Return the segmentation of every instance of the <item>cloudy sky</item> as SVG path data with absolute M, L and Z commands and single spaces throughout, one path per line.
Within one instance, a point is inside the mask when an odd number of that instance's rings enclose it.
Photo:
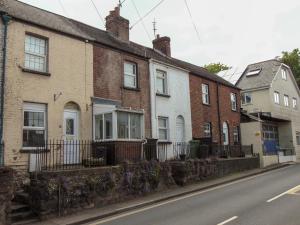
M 300 17 L 300 0 L 294 0 L 205 0 L 186 0 L 190 8 L 192 17 L 199 34 L 198 36 L 193 26 L 184 0 L 164 0 L 157 8 L 144 19 L 144 25 L 140 23 L 133 27 L 130 33 L 130 39 L 135 42 L 152 47 L 151 41 L 154 37 L 152 24 L 154 17 L 157 22 L 158 33 L 162 35 L 166 35 L 171 38 L 172 56 L 185 60 L 198 65 L 202 65 L 214 62 L 221 62 L 237 68 L 242 71 L 247 64 L 280 56 L 282 51 L 288 51 L 299 47 L 300 33 L 299 25 Z M 83 22 L 99 28 L 104 29 L 104 25 L 93 6 L 91 0 L 21 0 L 30 4 Z M 121 15 L 130 20 L 131 25 L 135 23 L 139 18 L 138 14 L 134 6 L 134 3 L 140 15 L 144 15 L 161 0 L 125 0 L 121 11 Z M 117 4 L 119 0 L 93 0 L 103 19 Z

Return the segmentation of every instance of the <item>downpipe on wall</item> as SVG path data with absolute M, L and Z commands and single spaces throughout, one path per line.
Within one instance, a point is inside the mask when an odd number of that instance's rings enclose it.
M 5 85 L 6 65 L 6 56 L 7 50 L 6 52 L 7 46 L 7 38 L 8 28 L 8 24 L 11 19 L 12 18 L 3 12 L 0 12 L 1 18 L 4 26 L 3 41 L 3 54 L 2 71 L 1 90 L 1 98 L 0 117 L 1 115 L 0 138 L 1 143 L 0 146 L 0 166 L 3 166 L 4 164 L 4 149 L 3 134 L 3 130 L 4 112 L 4 96 L 5 90 L 4 92 Z

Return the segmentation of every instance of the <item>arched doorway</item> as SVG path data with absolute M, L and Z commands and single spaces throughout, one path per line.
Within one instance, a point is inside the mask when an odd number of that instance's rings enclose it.
M 223 124 L 223 143 L 224 145 L 228 145 L 229 143 L 229 131 L 228 124 L 229 123 L 225 122 Z
M 185 140 L 185 124 L 183 116 L 179 115 L 178 117 L 177 115 L 176 122 L 176 142 L 184 142 Z
M 79 124 L 79 115 L 80 109 L 78 105 L 76 103 L 72 102 L 67 102 L 64 107 L 63 126 L 63 135 L 65 143 L 64 152 L 64 160 L 65 164 L 74 164 L 79 163 L 80 157 L 80 150 L 79 152 L 74 143 L 74 141 L 75 141 L 79 139 L 79 133 L 80 129 Z

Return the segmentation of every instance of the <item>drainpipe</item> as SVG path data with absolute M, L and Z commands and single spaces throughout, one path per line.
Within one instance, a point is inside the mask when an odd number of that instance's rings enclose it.
M 219 84 L 217 81 L 216 85 L 217 83 L 217 111 L 218 117 L 219 133 L 219 143 L 221 146 L 222 142 L 222 128 L 221 123 L 220 112 L 220 108 L 219 93 Z
M 0 166 L 3 165 L 4 165 L 4 151 L 3 134 L 3 130 L 4 104 L 4 92 L 5 85 L 6 65 L 6 54 L 7 42 L 7 38 L 8 24 L 11 19 L 11 17 L 7 15 L 2 12 L 1 15 L 4 26 L 4 30 L 3 39 L 4 39 L 3 44 L 3 54 L 2 71 L 1 94 L 1 98 L 0 117 L 1 115 L 0 138 L 1 143 L 0 146 Z

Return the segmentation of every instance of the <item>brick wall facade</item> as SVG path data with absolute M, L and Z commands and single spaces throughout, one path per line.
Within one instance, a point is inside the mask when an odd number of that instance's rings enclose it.
M 133 109 L 144 109 L 145 127 L 145 137 L 150 139 L 151 135 L 150 98 L 149 64 L 147 60 L 137 57 L 100 46 L 94 45 L 94 96 L 101 98 L 119 101 L 122 107 L 130 107 Z M 138 89 L 128 89 L 123 87 L 124 77 L 124 64 L 125 60 L 137 64 L 138 82 Z
M 227 122 L 229 127 L 229 134 L 230 144 L 233 144 L 233 127 L 240 126 L 240 116 L 239 112 L 240 106 L 240 99 L 239 90 L 234 88 L 229 87 L 219 84 L 219 103 L 220 119 L 220 123 L 219 123 L 217 99 L 217 83 L 194 75 L 190 74 L 190 91 L 192 123 L 193 134 L 193 138 L 204 138 L 204 133 L 203 124 L 210 121 L 212 129 L 212 141 L 220 144 L 220 128 L 222 129 L 223 122 Z M 208 84 L 209 88 L 210 104 L 206 105 L 202 103 L 202 84 Z M 237 111 L 232 111 L 231 106 L 230 93 L 236 93 L 237 99 Z M 222 141 L 223 143 L 223 136 Z

